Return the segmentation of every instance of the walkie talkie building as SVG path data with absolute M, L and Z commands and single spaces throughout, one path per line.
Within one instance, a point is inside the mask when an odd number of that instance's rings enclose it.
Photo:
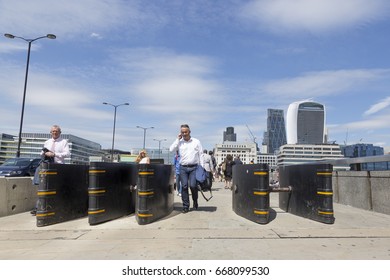
M 289 105 L 287 112 L 286 126 L 287 138 L 287 144 L 323 144 L 325 137 L 325 106 L 319 103 L 311 101 L 302 101 L 298 102 L 295 102 Z

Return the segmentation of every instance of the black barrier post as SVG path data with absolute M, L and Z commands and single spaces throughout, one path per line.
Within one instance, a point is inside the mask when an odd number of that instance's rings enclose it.
M 91 162 L 89 170 L 89 184 L 88 191 L 89 201 L 88 212 L 89 224 L 93 225 L 121 217 L 135 212 L 135 190 L 137 179 L 138 166 L 134 164 L 119 163 Z
M 41 162 L 41 169 L 39 173 L 40 181 L 37 192 L 38 198 L 36 217 L 37 221 L 37 226 L 44 226 L 62 222 L 86 216 L 88 207 L 88 195 L 87 191 L 88 185 L 88 176 L 87 174 L 88 166 L 82 165 L 60 164 Z
M 268 223 L 269 219 L 269 194 L 270 190 L 269 185 L 269 176 L 268 165 L 264 164 L 251 164 L 247 165 L 233 165 L 233 211 L 238 215 L 257 223 L 264 224 Z
M 329 164 L 318 164 L 312 163 L 307 164 L 284 166 L 280 166 L 279 170 L 280 186 L 292 186 L 291 192 L 279 194 L 279 207 L 285 211 L 302 217 L 329 224 L 333 224 L 335 220 L 333 209 L 332 170 L 333 172 L 333 166 Z
M 334 216 L 333 205 L 333 199 L 332 178 L 332 174 L 333 168 L 328 167 L 323 169 L 318 169 L 316 173 L 319 179 L 319 184 L 317 190 L 318 208 L 318 212 L 319 220 L 325 223 L 333 224 L 335 220 Z
M 168 215 L 173 211 L 174 195 L 173 185 L 174 183 L 174 170 L 172 165 L 154 164 L 140 164 L 138 172 L 137 192 L 136 203 L 136 219 L 139 225 L 143 225 L 148 224 Z

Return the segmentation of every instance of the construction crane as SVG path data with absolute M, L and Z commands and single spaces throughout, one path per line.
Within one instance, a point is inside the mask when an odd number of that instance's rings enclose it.
M 252 142 L 253 141 L 257 146 L 256 138 L 252 132 L 247 124 L 246 125 L 246 126 L 250 134 Z

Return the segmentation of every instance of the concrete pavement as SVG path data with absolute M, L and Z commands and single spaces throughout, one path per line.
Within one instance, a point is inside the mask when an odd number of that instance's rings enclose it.
M 253 260 L 257 259 L 272 260 L 319 260 L 323 259 L 332 260 L 390 260 L 390 215 L 363 210 L 339 204 L 334 204 L 336 222 L 332 225 L 324 224 L 286 213 L 278 207 L 278 193 L 271 193 L 271 221 L 265 225 L 256 224 L 239 216 L 232 211 L 232 195 L 230 190 L 223 189 L 223 183 L 215 182 L 214 186 L 213 197 L 208 203 L 199 195 L 199 210 L 181 214 L 181 198 L 175 195 L 175 209 L 170 216 L 148 225 L 138 225 L 134 214 L 91 227 L 87 217 L 71 221 L 44 227 L 36 227 L 36 219 L 28 212 L 0 218 L 0 260 L 124 260 L 128 259 L 141 260 L 152 260 L 156 259 L 169 260 L 211 259 L 222 260 Z

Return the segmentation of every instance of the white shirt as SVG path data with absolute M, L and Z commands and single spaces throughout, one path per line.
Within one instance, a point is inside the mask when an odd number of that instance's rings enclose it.
M 69 151 L 68 141 L 60 137 L 56 139 L 51 138 L 46 141 L 45 140 L 44 147 L 51 151 L 55 153 L 54 162 L 63 164 L 65 163 L 64 159 L 70 155 L 70 149 Z M 53 146 L 53 142 L 55 142 L 54 145 L 54 151 L 52 150 Z
M 170 151 L 172 152 L 178 150 L 180 155 L 180 165 L 188 165 L 201 164 L 203 167 L 203 156 L 202 158 L 203 150 L 202 145 L 198 139 L 192 137 L 188 140 L 190 141 L 185 141 L 183 138 L 179 140 L 178 138 L 176 139 L 170 147 Z
M 148 157 L 145 157 L 141 159 L 139 163 L 140 164 L 147 164 L 148 162 Z
M 209 154 L 203 153 L 202 155 L 204 164 L 203 167 L 207 172 L 214 172 L 214 167 L 211 156 Z

